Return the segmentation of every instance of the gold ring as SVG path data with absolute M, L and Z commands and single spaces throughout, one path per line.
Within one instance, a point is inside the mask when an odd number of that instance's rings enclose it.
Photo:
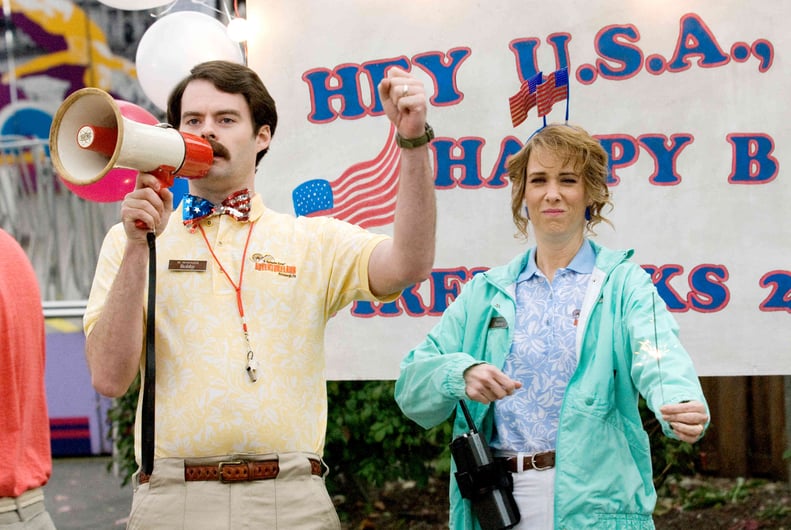
M 402 85 L 402 97 L 403 97 L 408 95 L 409 89 L 408 85 L 404 84 L 406 85 Z

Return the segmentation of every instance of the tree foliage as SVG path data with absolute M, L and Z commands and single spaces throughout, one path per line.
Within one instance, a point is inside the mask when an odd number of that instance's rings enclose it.
M 431 475 L 448 474 L 450 467 L 450 454 L 448 446 L 451 435 L 451 425 L 449 421 L 426 431 L 403 415 L 393 398 L 394 381 L 334 381 L 328 383 L 328 401 L 329 405 L 327 434 L 324 457 L 332 471 L 328 478 L 328 489 L 332 492 L 356 493 L 365 498 L 368 492 L 390 481 L 403 480 L 413 480 L 423 486 Z

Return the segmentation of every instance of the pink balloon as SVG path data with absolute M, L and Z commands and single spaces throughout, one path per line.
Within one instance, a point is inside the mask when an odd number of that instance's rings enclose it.
M 116 103 L 122 115 L 127 118 L 136 122 L 151 125 L 156 125 L 160 121 L 145 109 L 133 103 L 122 100 L 115 100 Z
M 70 190 L 81 198 L 95 202 L 116 202 L 121 200 L 135 188 L 135 183 L 138 172 L 136 169 L 122 168 L 113 168 L 99 181 L 85 185 L 76 185 L 61 178 L 60 181 Z M 150 125 L 155 125 L 160 122 L 149 112 L 136 104 L 122 100 L 115 100 L 122 116 L 132 121 Z
M 95 202 L 116 202 L 121 200 L 129 193 L 134 190 L 138 171 L 134 169 L 122 168 L 116 168 L 111 170 L 99 181 L 86 185 L 76 185 L 61 178 L 60 181 L 70 190 L 75 194 L 84 199 Z

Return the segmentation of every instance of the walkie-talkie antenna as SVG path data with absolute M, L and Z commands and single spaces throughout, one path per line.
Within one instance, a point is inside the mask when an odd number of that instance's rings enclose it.
M 478 432 L 475 425 L 470 413 L 464 401 L 460 400 L 461 407 L 466 420 L 471 430 L 471 432 L 476 433 Z

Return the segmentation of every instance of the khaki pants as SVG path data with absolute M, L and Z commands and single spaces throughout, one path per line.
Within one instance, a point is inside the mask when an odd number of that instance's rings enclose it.
M 26 492 L 15 498 L 0 498 L 0 529 L 5 530 L 54 530 L 55 526 L 45 507 L 43 491 L 40 487 Z
M 128 529 L 206 530 L 279 529 L 340 529 L 340 522 L 326 488 L 323 476 L 312 475 L 309 458 L 319 459 L 316 455 L 309 453 L 282 453 L 278 455 L 254 455 L 256 460 L 279 459 L 278 478 L 245 482 L 225 483 L 217 481 L 184 481 L 184 459 L 170 458 L 156 460 L 153 472 L 148 483 L 135 487 Z M 211 464 L 238 459 L 241 455 L 230 455 L 225 457 L 194 459 L 187 459 L 188 464 Z

